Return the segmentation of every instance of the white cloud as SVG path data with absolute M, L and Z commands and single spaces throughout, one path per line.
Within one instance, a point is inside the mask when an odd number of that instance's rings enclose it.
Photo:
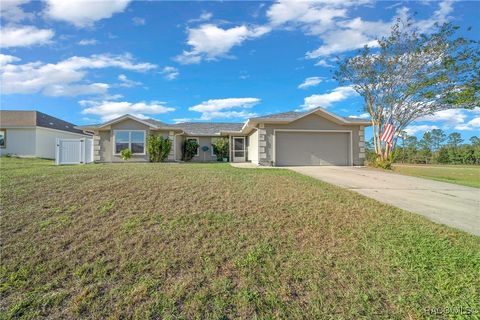
M 317 36 L 322 40 L 323 44 L 318 48 L 305 53 L 307 58 L 315 59 L 362 48 L 365 44 L 374 47 L 378 46 L 375 38 L 387 35 L 391 27 L 398 17 L 406 18 L 408 14 L 408 9 L 404 7 L 398 8 L 395 16 L 389 21 L 366 21 L 359 17 L 352 17 L 352 8 L 370 3 L 373 1 L 338 1 L 334 0 L 316 1 L 299 1 L 281 0 L 270 6 L 267 12 L 267 17 L 274 28 L 301 29 L 305 34 Z M 415 27 L 424 32 L 432 28 L 435 22 L 443 23 L 447 21 L 453 9 L 453 1 L 447 0 L 438 3 L 438 8 L 429 18 L 415 21 Z M 317 65 L 328 66 L 326 59 L 321 59 Z
M 378 42 L 373 39 L 373 35 L 369 35 L 353 29 L 346 29 L 344 30 L 334 30 L 322 36 L 324 44 L 315 50 L 306 53 L 306 58 L 313 59 L 331 55 L 362 48 L 363 46 L 367 45 L 371 47 L 378 47 Z M 385 30 L 384 28 L 379 30 Z
M 0 53 L 0 66 L 2 66 L 13 62 L 17 62 L 21 60 L 20 58 L 13 56 L 9 55 L 5 55 Z
M 95 22 L 104 19 L 109 18 L 116 13 L 123 12 L 129 4 L 130 0 L 114 0 L 102 1 L 80 0 L 46 0 L 47 5 L 45 11 L 45 15 L 51 19 L 63 21 L 70 23 L 78 27 L 89 27 L 93 26 Z
M 177 78 L 180 74 L 180 73 L 177 68 L 171 66 L 167 66 L 162 69 L 161 74 L 168 80 L 173 80 Z
M 444 129 L 451 130 L 468 130 L 466 131 L 476 130 L 480 129 L 480 117 L 476 116 L 480 113 L 480 108 L 477 107 L 471 110 L 465 109 L 451 109 L 438 111 L 431 115 L 425 116 L 420 118 L 415 122 L 433 122 L 437 125 Z M 473 118 L 469 119 L 473 114 Z M 421 125 L 417 126 L 421 128 Z M 427 127 L 430 125 L 424 125 Z
M 315 66 L 330 67 L 328 68 L 333 67 L 335 66 L 331 64 L 325 59 L 322 59 L 318 60 L 315 64 Z
M 453 11 L 453 5 L 454 1 L 449 0 L 445 0 L 438 3 L 438 8 L 433 14 L 430 18 L 423 20 L 416 21 L 416 26 L 423 32 L 428 32 L 433 26 L 434 28 L 435 23 L 442 24 L 448 21 L 450 18 L 449 14 Z
M 89 57 L 81 57 L 75 56 L 56 63 L 44 63 L 39 61 L 22 64 L 12 64 L 16 57 L 9 56 L 3 59 L 11 63 L 4 64 L 0 70 L 0 80 L 2 84 L 2 94 L 23 94 L 42 93 L 46 95 L 65 95 L 96 94 L 105 93 L 108 88 L 105 84 L 99 83 L 87 84 L 83 83 L 89 69 L 99 69 L 112 67 L 121 69 L 141 72 L 155 68 L 157 66 L 149 63 L 135 63 L 131 55 L 122 55 L 116 56 L 105 54 L 101 55 L 93 55 Z
M 33 14 L 25 12 L 21 7 L 25 4 L 30 2 L 30 0 L 2 0 L 0 4 L 0 14 L 1 18 L 13 22 L 18 22 L 25 19 L 29 19 L 33 18 Z
M 54 31 L 49 29 L 39 29 L 33 26 L 5 26 L 0 29 L 0 47 L 4 48 L 17 47 L 25 47 L 35 45 L 44 45 L 50 43 L 54 35 Z
M 363 113 L 359 115 L 352 115 L 348 116 L 349 118 L 360 119 L 368 119 L 370 118 L 370 114 L 368 113 Z
M 94 45 L 98 43 L 99 42 L 95 39 L 84 39 L 80 40 L 77 44 L 83 46 Z
M 69 85 L 56 84 L 48 86 L 43 90 L 43 94 L 50 96 L 56 97 L 61 96 L 68 96 L 91 95 L 97 95 L 106 94 L 109 88 L 109 85 L 104 83 L 95 83 L 91 84 Z
M 121 73 L 118 77 L 118 79 L 122 82 L 117 86 L 129 88 L 137 86 L 142 85 L 142 83 L 129 79 L 128 78 L 126 75 L 122 74 Z
M 352 87 L 348 86 L 342 86 L 336 88 L 329 93 L 321 94 L 315 94 L 305 98 L 300 110 L 311 110 L 318 107 L 328 108 L 333 104 L 344 100 L 357 95 L 356 91 Z
M 283 28 L 287 30 L 300 29 L 306 34 L 316 36 L 323 42 L 321 46 L 306 53 L 306 58 L 313 59 L 320 59 L 316 65 L 327 67 L 332 67 L 324 57 L 335 55 L 361 48 L 366 45 L 373 47 L 379 46 L 375 39 L 389 34 L 391 27 L 399 17 L 405 19 L 408 15 L 408 8 L 404 7 L 398 8 L 394 17 L 389 21 L 366 21 L 359 17 L 351 17 L 354 8 L 374 2 L 370 0 L 319 0 L 303 1 L 279 0 L 270 6 L 267 12 L 268 23 L 262 26 L 249 26 L 243 25 L 225 29 L 213 24 L 203 24 L 196 28 L 189 28 L 187 43 L 192 49 L 184 50 L 182 54 L 175 57 L 176 61 L 183 64 L 199 63 L 203 60 L 213 60 L 227 56 L 233 47 L 241 45 L 245 40 L 257 38 L 275 29 Z M 428 18 L 414 22 L 414 26 L 421 31 L 429 31 L 436 22 L 442 23 L 448 21 L 449 15 L 453 10 L 453 1 L 449 0 L 438 2 L 438 9 Z M 211 18 L 209 12 L 197 19 L 188 22 L 207 20 Z
M 172 120 L 176 123 L 183 123 L 192 121 L 192 119 L 190 118 L 177 118 Z
M 74 69 L 96 69 L 101 68 L 114 67 L 123 69 L 128 70 L 142 72 L 147 71 L 153 69 L 157 67 L 156 65 L 149 63 L 135 63 L 131 54 L 117 55 L 103 54 L 98 55 L 93 55 L 89 57 L 82 57 L 74 56 L 68 59 L 62 61 L 57 64 L 62 67 Z
M 420 121 L 441 122 L 445 124 L 445 125 L 449 127 L 453 127 L 464 123 L 466 118 L 467 118 L 467 114 L 463 110 L 459 109 L 450 109 L 446 110 L 436 111 L 433 115 L 426 116 L 417 120 Z
M 133 17 L 132 19 L 132 23 L 136 26 L 142 26 L 146 24 L 146 19 L 139 17 Z
M 200 62 L 201 62 L 202 58 L 198 53 L 184 50 L 182 53 L 183 54 L 177 55 L 174 60 L 181 64 L 196 64 Z
M 246 111 L 246 109 L 249 109 L 260 102 L 260 99 L 256 98 L 226 98 L 224 99 L 211 99 L 189 108 L 190 112 L 191 111 L 201 112 L 201 116 L 198 120 L 210 120 L 214 119 L 237 118 L 246 118 L 256 116 L 256 114 L 251 112 Z M 238 110 L 231 110 L 236 109 Z
M 214 15 L 210 12 L 204 12 L 200 15 L 199 19 L 202 21 L 205 21 L 210 20 L 213 16 Z
M 306 89 L 310 87 L 316 86 L 322 82 L 324 78 L 320 77 L 316 76 L 317 77 L 309 77 L 304 80 L 304 82 L 299 85 L 298 88 L 302 89 Z
M 202 12 L 202 14 L 198 17 L 200 18 L 192 19 L 188 20 L 188 24 L 189 23 L 201 22 L 210 20 L 213 16 L 214 15 L 210 12 Z
M 174 111 L 174 108 L 166 106 L 164 102 L 153 101 L 149 102 L 140 102 L 134 103 L 123 101 L 101 101 L 83 100 L 78 103 L 83 107 L 82 114 L 99 116 L 104 122 L 121 116 L 125 114 L 130 114 L 142 118 L 146 118 L 146 115 L 151 115 L 162 114 Z
M 404 130 L 407 134 L 411 136 L 416 134 L 417 133 L 423 132 L 430 131 L 434 129 L 438 129 L 438 126 L 434 125 L 410 125 Z
M 243 25 L 227 29 L 223 29 L 213 24 L 204 24 L 196 28 L 189 28 L 187 44 L 193 48 L 189 51 L 185 51 L 176 57 L 177 62 L 184 64 L 199 63 L 202 59 L 209 60 L 213 60 L 222 57 L 226 57 L 228 53 L 234 46 L 238 46 L 246 40 L 259 37 L 270 31 L 269 27 L 260 26 L 250 27 Z
M 358 48 L 358 42 L 365 43 L 367 37 L 362 35 L 360 31 L 341 34 L 337 34 L 344 30 L 338 25 L 339 21 L 344 21 L 348 16 L 348 9 L 353 6 L 364 4 L 368 1 L 297 1 L 280 0 L 268 9 L 267 16 L 271 24 L 276 27 L 285 27 L 288 29 L 300 29 L 305 33 L 309 35 L 319 36 L 324 44 L 319 48 L 306 54 L 307 58 L 315 58 L 341 50 L 342 46 L 348 46 L 348 50 Z M 318 65 L 327 65 L 326 60 L 324 60 Z M 331 48 L 332 45 L 336 46 Z
M 250 76 L 248 72 L 243 70 L 241 71 L 240 72 L 239 79 L 244 80 L 248 79 L 249 77 L 250 79 Z
M 476 117 L 466 123 L 455 126 L 455 129 L 458 130 L 464 130 L 469 131 L 476 130 L 480 130 L 480 117 Z
M 267 13 L 270 23 L 274 26 L 280 26 L 285 25 L 293 27 L 299 27 L 309 34 L 318 34 L 333 26 L 335 19 L 342 18 L 347 16 L 347 8 L 357 4 L 362 4 L 369 1 L 299 1 L 281 0 L 274 4 L 268 9 Z

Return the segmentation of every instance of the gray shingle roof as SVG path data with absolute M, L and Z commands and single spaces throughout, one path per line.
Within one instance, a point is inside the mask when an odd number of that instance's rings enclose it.
M 156 126 L 164 128 L 170 128 L 179 130 L 183 130 L 185 132 L 190 135 L 218 135 L 222 131 L 239 131 L 243 127 L 243 123 L 227 123 L 205 122 L 186 122 L 182 123 L 172 124 L 165 123 L 155 119 L 145 119 L 143 120 Z
M 249 118 L 253 120 L 258 119 L 263 119 L 282 120 L 287 120 L 296 119 L 308 113 L 309 112 L 304 112 L 288 111 L 290 112 L 285 112 L 273 114 L 270 114 L 258 117 L 251 118 Z
M 48 128 L 65 131 L 76 133 L 83 134 L 83 131 L 75 128 L 75 124 L 59 119 L 41 112 L 36 111 L 36 125 L 42 127 Z
M 240 131 L 244 124 L 242 123 L 232 123 L 196 122 L 184 122 L 186 123 L 181 123 L 170 125 L 178 129 L 181 129 L 190 135 L 216 135 L 223 131 Z
M 149 119 L 143 119 L 143 121 L 147 122 L 159 127 L 174 127 L 170 124 L 169 124 L 159 121 L 155 119 L 151 119 L 151 118 Z

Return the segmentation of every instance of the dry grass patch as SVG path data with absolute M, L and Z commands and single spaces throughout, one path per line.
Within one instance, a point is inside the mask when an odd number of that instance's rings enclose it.
M 209 318 L 223 319 L 238 318 L 424 318 L 428 307 L 454 307 L 473 308 L 480 317 L 479 289 L 480 285 L 480 238 L 442 226 L 343 189 L 285 170 L 239 169 L 223 164 L 127 164 L 54 167 L 51 162 L 41 160 L 1 159 L 2 242 L 0 303 L 3 318 L 170 318 L 174 319 Z

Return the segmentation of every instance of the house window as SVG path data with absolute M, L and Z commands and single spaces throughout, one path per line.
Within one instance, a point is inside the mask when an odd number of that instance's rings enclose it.
M 6 130 L 4 129 L 0 129 L 0 148 L 5 148 L 6 146 Z
M 196 141 L 198 146 L 200 145 L 199 142 L 199 138 L 194 137 L 190 137 L 185 140 L 187 141 Z M 197 147 L 196 154 L 195 156 L 199 156 L 199 147 Z
M 115 144 L 114 146 L 115 150 L 115 154 L 119 154 L 124 149 L 130 149 L 133 154 L 145 154 L 145 131 L 135 130 L 130 131 L 126 130 L 115 130 L 114 133 Z

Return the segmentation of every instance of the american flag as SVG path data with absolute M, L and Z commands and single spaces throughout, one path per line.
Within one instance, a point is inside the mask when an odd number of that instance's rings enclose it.
M 393 123 L 391 119 L 391 117 L 384 126 L 382 135 L 380 136 L 380 140 L 383 141 L 385 141 L 391 148 L 393 144 L 392 141 L 393 141 L 394 129 Z

